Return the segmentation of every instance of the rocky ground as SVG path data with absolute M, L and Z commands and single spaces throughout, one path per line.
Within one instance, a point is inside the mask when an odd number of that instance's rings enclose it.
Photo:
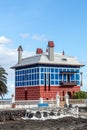
M 59 119 L 54 119 L 56 120 L 52 119 L 43 121 L 41 120 L 26 120 L 26 121 L 21 118 L 23 115 L 24 117 L 25 111 L 25 110 L 0 110 L 0 130 L 87 130 L 87 119 L 79 118 L 81 117 L 77 118 L 71 117 L 67 117 Z M 82 107 L 80 110 L 80 113 L 85 115 L 86 113 L 87 115 L 87 108 L 83 109 Z
M 47 120 L 43 121 L 37 120 L 39 121 L 31 120 L 26 120 L 28 121 L 21 120 L 11 121 L 1 122 L 0 125 L 0 130 L 87 130 L 87 119 L 77 118 L 68 117 L 64 118 L 55 120 Z

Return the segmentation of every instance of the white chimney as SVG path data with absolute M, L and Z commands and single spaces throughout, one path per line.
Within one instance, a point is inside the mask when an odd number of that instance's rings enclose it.
M 54 61 L 54 42 L 53 41 L 49 41 L 48 44 L 48 57 L 50 61 Z
M 22 52 L 23 50 L 21 44 L 18 48 L 18 63 L 20 63 L 22 59 Z

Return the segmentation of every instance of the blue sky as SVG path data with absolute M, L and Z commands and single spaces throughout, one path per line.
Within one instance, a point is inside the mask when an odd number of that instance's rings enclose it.
M 87 61 L 87 0 L 13 0 L 0 0 L 0 65 L 4 67 L 8 73 L 8 86 L 9 92 L 6 96 L 6 97 L 10 97 L 14 92 L 14 70 L 11 70 L 10 67 L 17 63 L 17 49 L 19 45 L 22 45 L 24 51 L 23 56 L 25 57 L 35 52 L 37 47 L 43 48 L 44 52 L 47 46 L 47 42 L 50 40 L 53 40 L 55 44 L 55 52 L 61 53 L 64 49 L 66 55 L 75 56 L 80 61 L 84 64 L 86 65 Z M 84 84 L 83 85 L 82 90 L 87 90 L 86 80 L 87 74 L 87 68 L 86 66 L 82 68 L 83 74 L 83 80 Z

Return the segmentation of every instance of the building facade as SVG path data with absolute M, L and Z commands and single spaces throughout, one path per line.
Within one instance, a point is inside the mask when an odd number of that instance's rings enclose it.
M 36 55 L 30 57 L 24 58 L 22 58 L 22 51 L 23 51 L 21 46 L 19 46 L 18 51 L 18 63 L 14 66 L 11 68 L 15 69 L 15 96 L 16 100 L 37 100 L 41 97 L 47 100 L 54 99 L 56 98 L 56 94 L 59 93 L 61 100 L 63 100 L 66 93 L 68 93 L 69 97 L 72 98 L 74 93 L 80 91 L 80 87 L 82 84 L 82 73 L 80 72 L 80 68 L 85 65 L 82 64 L 73 57 L 64 55 L 64 51 L 62 54 L 54 54 L 54 46 L 55 46 L 53 41 L 49 41 L 48 43 L 48 47 L 45 53 L 43 51 L 41 48 L 37 48 L 36 53 Z

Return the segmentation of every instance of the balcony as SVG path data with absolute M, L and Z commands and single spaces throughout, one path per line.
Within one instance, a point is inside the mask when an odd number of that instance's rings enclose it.
M 77 81 L 73 81 L 69 82 L 68 81 L 66 82 L 62 81 L 61 80 L 60 85 L 65 86 L 76 86 L 77 85 Z

